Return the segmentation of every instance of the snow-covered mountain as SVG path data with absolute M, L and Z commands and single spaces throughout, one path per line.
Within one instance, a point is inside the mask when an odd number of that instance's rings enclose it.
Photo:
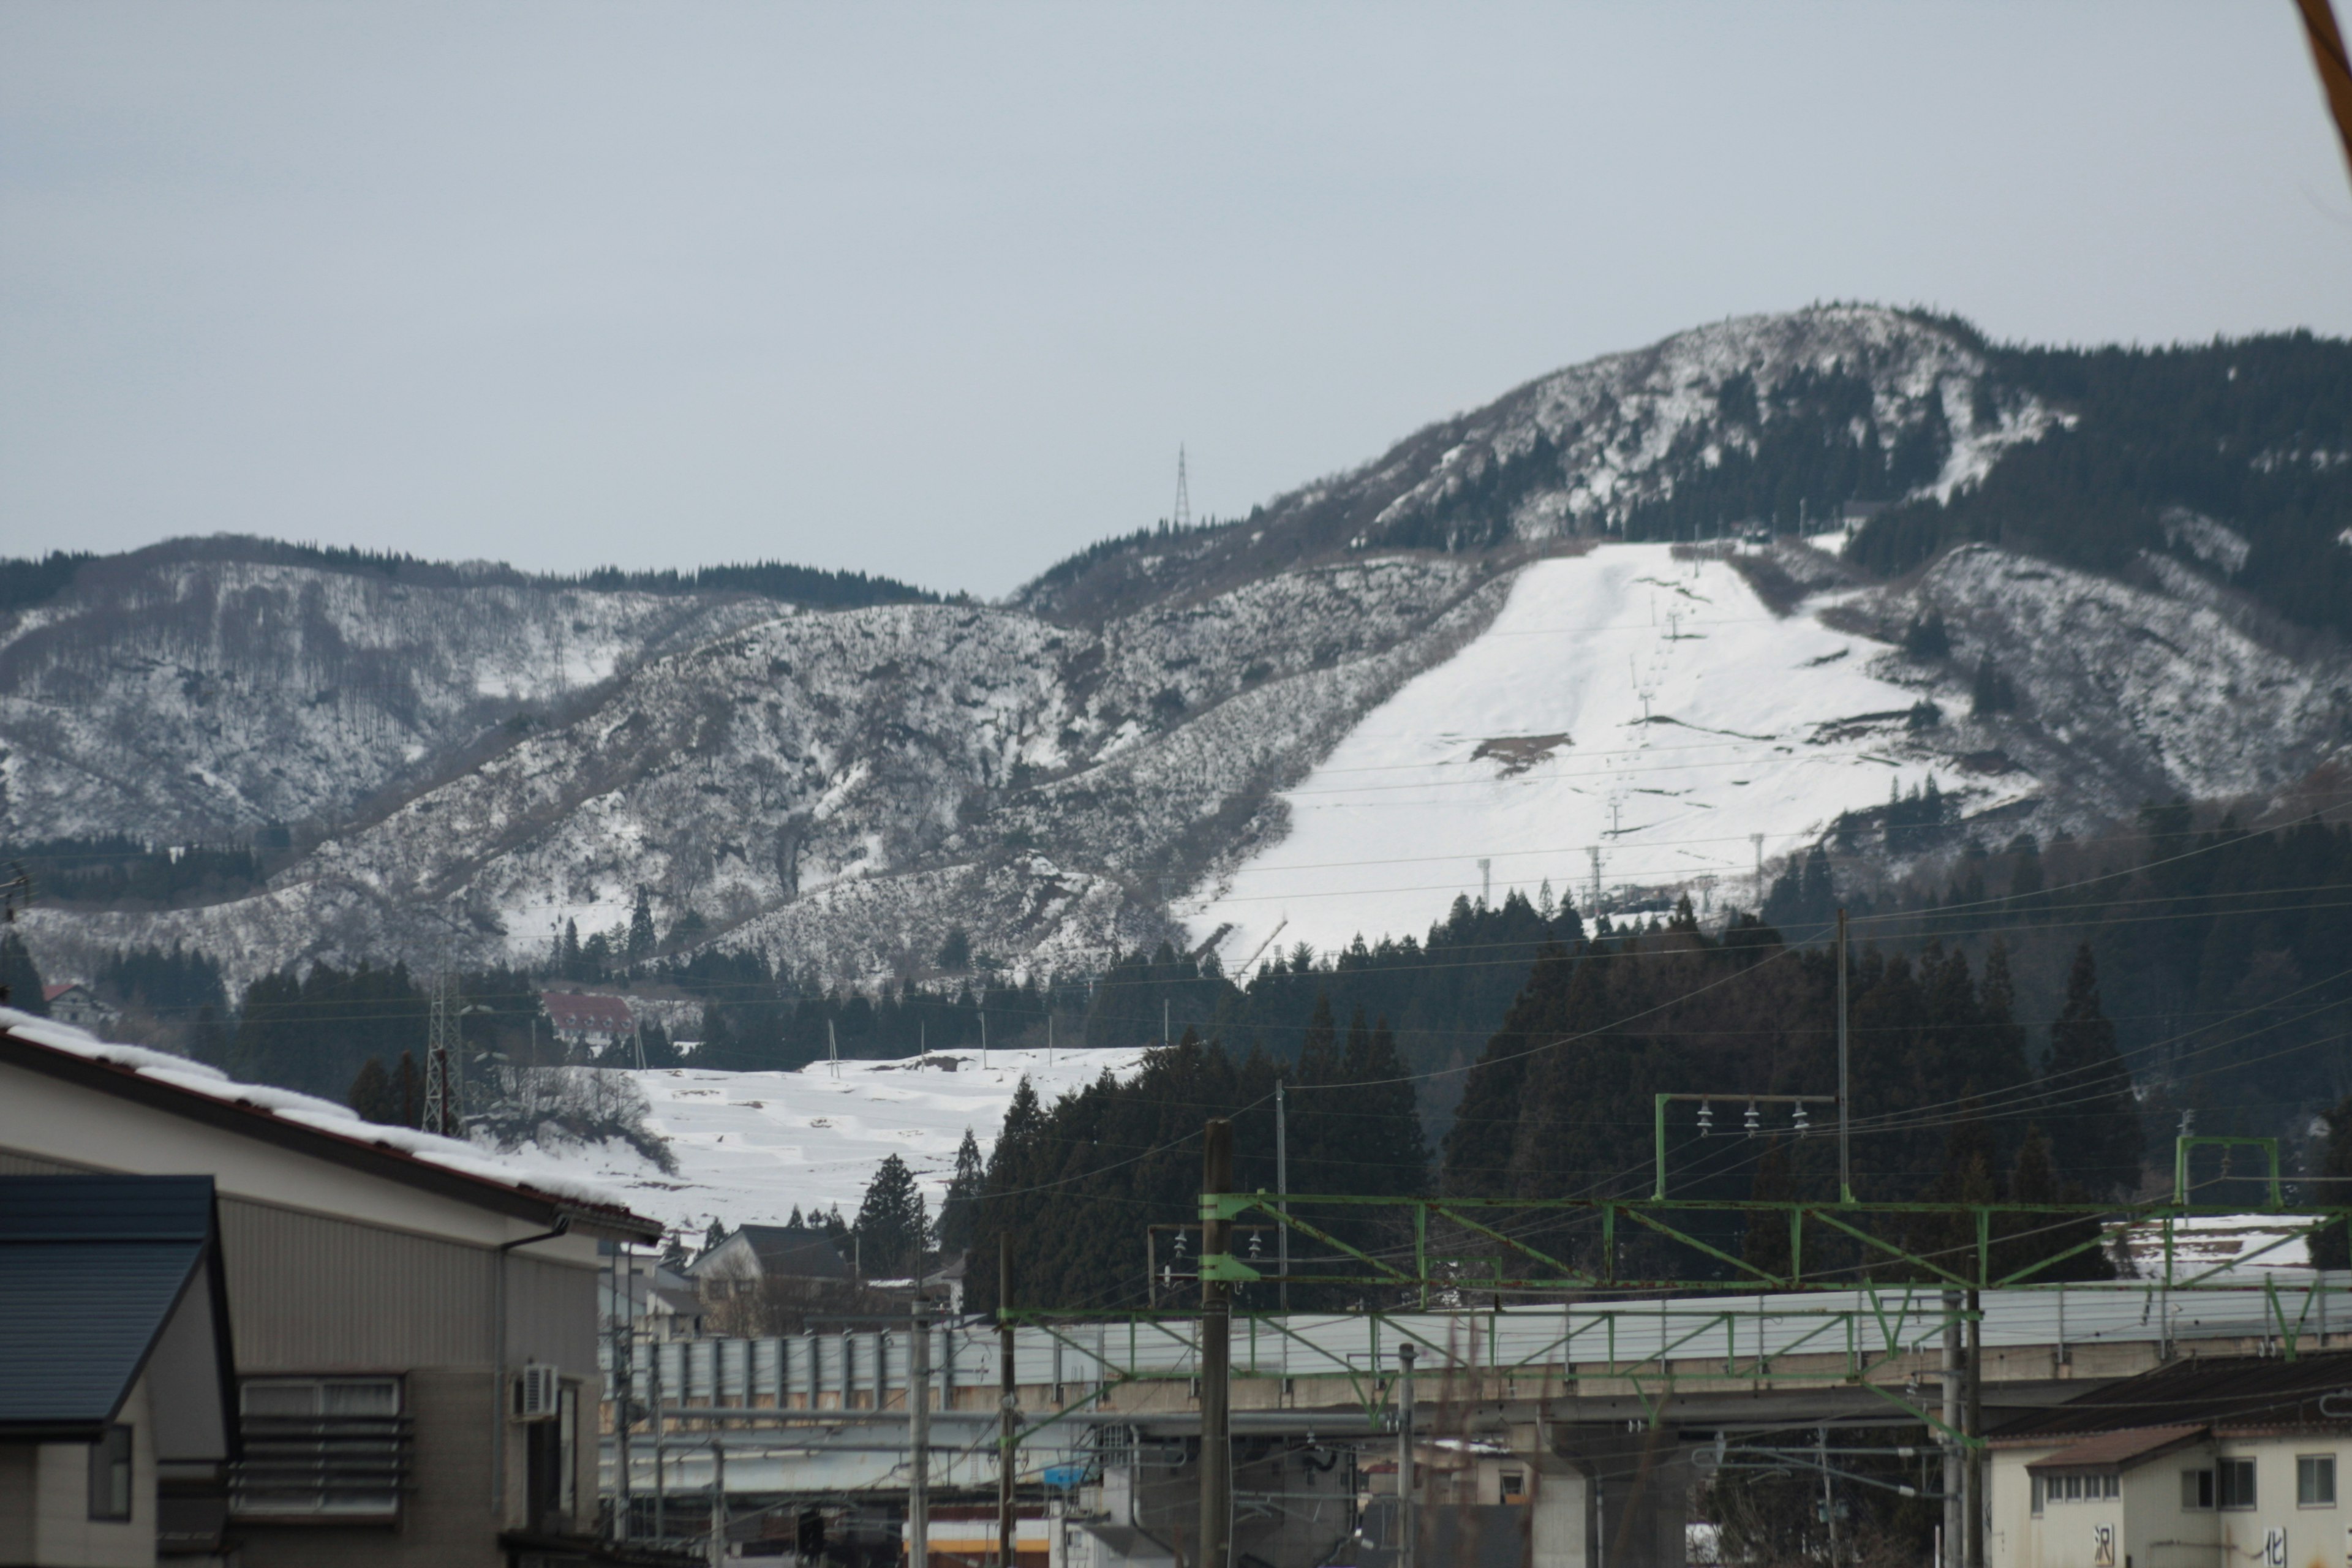
M 0 832 L 12 841 L 121 830 L 162 843 L 310 823 L 262 892 L 196 909 L 35 910 L 26 929 L 46 964 L 73 973 L 115 945 L 187 941 L 222 958 L 236 979 L 314 955 L 477 963 L 541 953 L 560 927 L 615 928 L 644 885 L 664 928 L 692 912 L 719 944 L 762 943 L 804 975 L 861 979 L 919 970 L 955 928 L 992 957 L 1079 971 L 1177 929 L 1240 963 L 1273 938 L 1330 942 L 1424 925 L 1456 893 L 1549 880 L 1585 899 L 1597 844 L 1604 892 L 1716 880 L 1712 900 L 1753 904 L 1754 833 L 1779 857 L 1845 822 L 1855 848 L 1884 854 L 1869 814 L 1932 775 L 1983 837 L 2087 826 L 2151 798 L 2275 792 L 2326 761 L 2346 738 L 2352 668 L 2327 637 L 2290 629 L 2234 587 L 2230 521 L 2183 511 L 2171 544 L 2099 573 L 1976 543 L 1895 582 L 1870 582 L 1839 557 L 1843 533 L 1740 543 L 1777 474 L 1782 524 L 1843 525 L 1809 494 L 1938 497 L 1964 488 L 2074 418 L 1952 323 L 1869 307 L 1832 307 L 1725 322 L 1543 378 L 1224 527 L 1109 542 L 1045 574 L 1004 605 L 900 604 L 819 610 L 739 594 L 648 594 L 373 575 L 174 546 L 86 566 L 68 592 L 0 620 Z M 1995 670 L 2014 700 L 1972 714 L 1978 668 Z M 1903 637 L 1934 612 L 1945 646 Z

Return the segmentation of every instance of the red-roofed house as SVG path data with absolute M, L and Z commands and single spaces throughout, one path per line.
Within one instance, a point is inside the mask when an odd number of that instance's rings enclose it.
M 548 992 L 541 994 L 541 1005 L 551 1021 L 555 1035 L 561 1039 L 600 1050 L 633 1037 L 635 1020 L 625 998 L 610 994 Z
M 208 1174 L 217 1196 L 245 1457 L 232 1471 L 225 1530 L 243 1564 L 472 1565 L 611 1562 L 595 1539 L 599 1240 L 653 1243 L 663 1227 L 574 1179 L 509 1169 L 472 1146 L 359 1121 L 341 1107 L 267 1087 L 238 1084 L 195 1064 L 130 1047 L 101 1045 L 23 1015 L 0 1015 L 0 1174 Z

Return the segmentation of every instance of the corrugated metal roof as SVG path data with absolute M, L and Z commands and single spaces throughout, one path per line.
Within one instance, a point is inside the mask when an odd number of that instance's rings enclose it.
M 2109 1385 L 1998 1429 L 1990 1436 L 2005 1444 L 2059 1439 L 2096 1433 L 2188 1426 L 2234 1428 L 2343 1425 L 2352 1417 L 2352 1352 L 2335 1352 L 2297 1357 L 2221 1357 L 2188 1359 Z
M 2091 1437 L 2028 1465 L 2029 1472 L 2089 1468 L 2126 1468 L 2202 1437 L 2208 1429 L 2200 1425 L 2181 1425 L 2108 1433 Z
M 201 1266 L 213 1241 L 213 1187 L 209 1176 L 0 1176 L 0 1426 L 51 1427 L 107 1421 L 119 1410 L 193 1273 Z

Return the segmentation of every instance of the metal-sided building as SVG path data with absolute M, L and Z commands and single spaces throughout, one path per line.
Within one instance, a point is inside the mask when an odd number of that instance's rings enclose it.
M 456 1143 L 359 1121 L 337 1107 L 279 1090 L 234 1083 L 194 1065 L 131 1047 L 106 1046 L 23 1014 L 0 1013 L 0 1173 L 206 1174 L 215 1185 L 246 1455 L 231 1472 L 229 1531 L 242 1564 L 521 1565 L 596 1562 L 597 1323 L 600 1239 L 654 1242 L 660 1226 L 557 1180 L 527 1184 Z
M 161 1560 L 218 1562 L 225 1521 L 227 1465 L 236 1457 L 236 1392 L 214 1186 L 205 1176 L 0 1176 L 0 1563 L 151 1568 Z

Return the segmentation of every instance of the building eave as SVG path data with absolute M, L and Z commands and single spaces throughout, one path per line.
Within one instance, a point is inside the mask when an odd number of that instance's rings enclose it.
M 646 1244 L 658 1241 L 665 1231 L 661 1223 L 617 1206 L 598 1205 L 436 1164 L 394 1146 L 281 1118 L 257 1103 L 190 1090 L 121 1065 L 49 1047 L 0 1028 L 0 1065 L 14 1066 L 125 1100 L 441 1196 L 551 1228 L 561 1220 L 575 1234 Z

